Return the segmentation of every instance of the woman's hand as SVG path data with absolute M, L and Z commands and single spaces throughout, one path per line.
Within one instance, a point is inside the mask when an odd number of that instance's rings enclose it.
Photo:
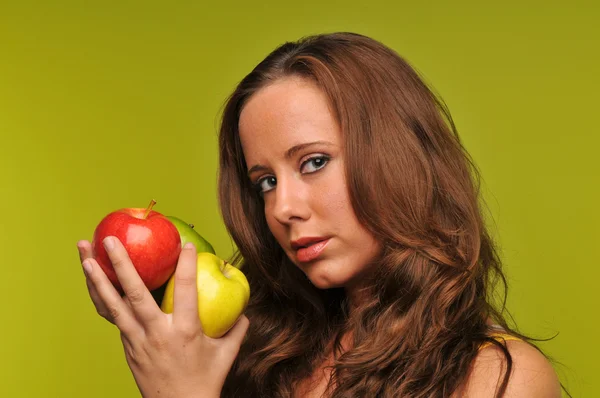
M 172 315 L 163 313 L 135 269 L 124 247 L 116 237 L 107 237 L 104 244 L 124 292 L 122 298 L 92 256 L 91 244 L 87 241 L 78 242 L 79 255 L 84 268 L 89 294 L 99 314 L 118 327 L 128 363 L 140 391 L 144 397 L 219 397 L 223 384 L 236 356 L 249 325 L 248 320 L 243 314 L 234 327 L 222 338 L 214 339 L 204 336 L 198 314 L 196 275 L 196 250 L 190 243 L 182 249 L 175 273 L 174 310 Z

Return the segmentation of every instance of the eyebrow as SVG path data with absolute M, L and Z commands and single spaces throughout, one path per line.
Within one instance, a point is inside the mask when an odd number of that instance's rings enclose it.
M 312 142 L 304 143 L 295 145 L 287 150 L 285 154 L 285 159 L 289 159 L 293 157 L 297 153 L 302 150 L 316 145 L 333 146 L 332 142 L 324 141 L 316 141 Z M 248 171 L 247 175 L 249 176 L 256 171 L 260 171 L 268 169 L 265 165 L 258 164 L 251 167 Z

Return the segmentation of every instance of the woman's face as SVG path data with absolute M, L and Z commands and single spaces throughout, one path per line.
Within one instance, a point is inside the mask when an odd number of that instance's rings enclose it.
M 344 287 L 348 289 L 360 285 L 381 247 L 371 234 L 358 222 L 350 202 L 345 176 L 342 136 L 338 125 L 329 109 L 326 96 L 312 81 L 296 77 L 290 77 L 278 81 L 260 90 L 252 96 L 243 109 L 240 117 L 239 126 L 241 140 L 250 180 L 263 195 L 266 220 L 272 233 L 293 263 L 303 271 L 314 285 L 320 288 Z

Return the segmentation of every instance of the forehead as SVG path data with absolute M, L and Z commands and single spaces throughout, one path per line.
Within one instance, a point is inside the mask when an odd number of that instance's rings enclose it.
M 328 100 L 323 91 L 312 81 L 296 77 L 282 79 L 261 89 L 252 96 L 242 110 L 239 122 L 239 132 L 245 156 L 248 163 L 265 156 L 276 156 L 275 153 L 286 151 L 289 147 L 302 143 L 321 140 L 326 140 L 338 145 L 339 137 L 339 130 L 334 117 L 330 110 Z

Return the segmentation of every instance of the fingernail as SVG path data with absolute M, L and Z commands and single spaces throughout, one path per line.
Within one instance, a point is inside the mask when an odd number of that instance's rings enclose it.
M 91 273 L 92 269 L 92 264 L 87 260 L 85 260 L 82 264 L 85 273 L 88 277 Z
M 193 243 L 189 242 L 185 244 L 184 247 L 185 249 L 189 249 L 194 247 Z
M 103 240 L 103 244 L 106 250 L 108 251 L 112 251 L 114 247 L 114 239 L 113 241 L 112 237 L 107 237 Z

